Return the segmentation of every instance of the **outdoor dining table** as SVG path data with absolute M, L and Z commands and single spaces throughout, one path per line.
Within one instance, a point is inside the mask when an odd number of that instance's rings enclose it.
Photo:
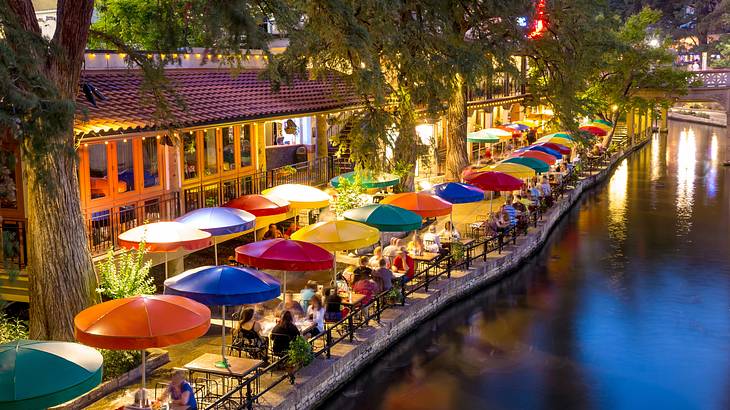
M 182 367 L 189 370 L 190 380 L 194 380 L 193 373 L 201 373 L 205 375 L 206 381 L 211 380 L 211 376 L 220 376 L 222 381 L 222 388 L 220 392 L 212 392 L 221 394 L 229 390 L 227 383 L 228 379 L 235 379 L 240 383 L 245 378 L 253 373 L 265 363 L 261 360 L 230 356 L 226 356 L 226 360 L 228 364 L 227 369 L 215 365 L 220 361 L 220 354 L 205 353 Z
M 265 338 L 269 338 L 273 329 L 276 325 L 276 321 L 274 317 L 267 317 L 260 321 L 261 328 L 260 335 Z M 295 319 L 294 323 L 297 327 L 301 335 L 302 334 L 306 334 L 310 332 L 315 329 L 316 325 L 313 321 L 306 319 Z
M 351 309 L 351 310 L 362 302 L 365 297 L 365 295 L 357 293 L 351 293 L 340 294 L 341 298 L 341 304 Z

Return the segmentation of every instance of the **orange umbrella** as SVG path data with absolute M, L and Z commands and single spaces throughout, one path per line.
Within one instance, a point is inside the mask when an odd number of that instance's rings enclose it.
M 556 158 L 549 154 L 540 151 L 528 150 L 521 152 L 517 153 L 512 156 L 519 157 L 527 157 L 537 159 L 551 165 L 555 164 Z
M 380 203 L 385 204 L 389 204 L 400 207 L 413 212 L 424 218 L 428 218 L 449 215 L 451 212 L 452 204 L 434 195 L 421 192 L 409 192 L 388 196 L 382 199 Z
M 209 307 L 184 297 L 171 295 L 149 295 L 113 300 L 92 306 L 82 311 L 74 317 L 75 337 L 79 342 L 92 347 L 116 350 L 127 350 L 138 349 L 142 350 L 142 385 L 144 390 L 145 382 L 145 359 L 144 348 L 164 347 L 189 341 L 206 334 L 210 326 L 211 313 Z

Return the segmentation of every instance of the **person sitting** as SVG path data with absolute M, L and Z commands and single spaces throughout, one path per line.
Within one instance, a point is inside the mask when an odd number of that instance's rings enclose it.
M 348 292 L 350 288 L 347 280 L 345 277 L 343 272 L 338 272 L 340 273 L 337 273 L 335 282 L 333 284 L 337 289 L 339 291 Z
M 460 240 L 460 234 L 454 225 L 452 225 L 451 221 L 445 221 L 444 228 L 440 231 L 438 235 L 449 240 L 456 241 Z
M 283 356 L 289 348 L 289 344 L 300 334 L 299 330 L 294 323 L 292 315 L 289 311 L 284 311 L 276 326 L 271 330 L 272 346 L 272 352 L 277 356 Z
M 305 288 L 300 291 L 300 303 L 303 310 L 307 310 L 310 299 L 316 294 L 317 288 L 317 282 L 315 281 L 309 280 L 306 285 Z
M 395 257 L 398 251 L 402 245 L 402 239 L 395 237 L 390 239 L 390 244 L 383 249 L 383 256 L 387 257 L 391 260 Z
M 393 262 L 393 271 L 404 274 L 404 281 L 408 281 L 414 278 L 415 272 L 415 262 L 411 256 L 408 253 L 405 247 L 402 247 L 398 252 L 396 257 Z
M 341 320 L 343 316 L 342 311 L 342 298 L 335 292 L 333 288 L 329 288 L 325 290 L 325 298 L 326 303 L 325 314 L 324 319 L 329 322 L 337 322 Z
M 544 175 L 542 179 L 541 190 L 544 198 L 548 207 L 553 205 L 552 204 L 552 192 L 548 179 Z
M 383 251 L 381 247 L 379 246 L 374 249 L 374 255 L 369 259 L 368 264 L 369 267 L 374 270 L 379 268 L 379 266 L 380 260 L 384 259 L 386 261 L 386 265 L 390 266 L 390 262 L 388 258 L 383 255 Z
M 407 250 L 415 255 L 423 255 L 425 248 L 423 241 L 418 233 L 415 233 L 412 241 L 410 241 L 408 245 Z
M 364 305 L 368 304 L 380 291 L 377 283 L 372 279 L 371 275 L 371 271 L 367 267 L 368 271 L 366 273 L 356 274 L 354 283 L 352 288 L 353 292 L 364 295 L 362 302 L 363 306 Z
M 356 282 L 358 277 L 369 277 L 372 272 L 372 268 L 368 267 L 369 257 L 365 256 L 360 257 L 358 267 L 355 268 L 353 272 L 353 282 L 353 287 Z
M 263 238 L 264 240 L 269 239 L 283 238 L 283 235 L 276 224 L 270 224 L 268 230 L 264 233 Z
M 305 313 L 303 308 L 298 302 L 293 299 L 293 293 L 287 292 L 284 296 L 284 301 L 279 304 L 275 310 L 275 316 L 282 317 L 284 313 L 288 312 L 295 317 L 303 317 Z
M 186 380 L 186 372 L 183 370 L 178 370 L 173 373 L 170 383 L 159 398 L 158 400 L 163 403 L 171 400 L 170 410 L 197 410 L 197 404 L 193 388 Z
M 515 198 L 517 199 L 512 203 L 512 205 L 516 211 L 522 214 L 526 213 L 527 211 L 527 207 L 521 194 L 517 194 Z
M 291 235 L 299 229 L 299 227 L 296 222 L 291 222 L 285 231 L 282 235 L 283 237 L 288 239 Z
M 386 265 L 385 259 L 381 259 L 379 263 L 378 269 L 374 270 L 372 274 L 373 278 L 378 284 L 382 292 L 383 291 L 389 291 L 392 287 L 392 280 L 393 276 L 392 272 Z
M 307 311 L 307 318 L 315 323 L 317 330 L 314 335 L 318 334 L 324 331 L 325 309 L 319 296 L 314 294 L 310 301 Z
M 251 335 L 255 334 L 258 335 L 261 330 L 261 326 L 259 322 L 255 319 L 255 312 L 253 308 L 248 307 L 241 310 L 241 319 L 235 324 L 232 332 L 235 339 L 238 334 L 242 332 Z
M 510 226 L 515 226 L 517 223 L 517 213 L 516 209 L 512 206 L 511 202 L 511 198 L 508 197 L 505 203 L 502 207 L 502 212 L 507 214 Z
M 425 249 L 429 252 L 433 252 L 437 253 L 441 248 L 441 243 L 440 236 L 437 234 L 435 225 L 431 225 L 428 230 L 428 232 L 424 234 L 423 238 L 425 246 Z

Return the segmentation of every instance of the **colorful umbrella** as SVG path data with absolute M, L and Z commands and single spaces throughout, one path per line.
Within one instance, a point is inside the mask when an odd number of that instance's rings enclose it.
M 452 209 L 452 205 L 448 202 L 432 194 L 420 192 L 411 192 L 407 193 L 403 193 L 387 196 L 379 203 L 395 205 L 416 213 L 420 215 L 424 218 L 430 218 L 448 215 Z
M 572 147 L 576 145 L 576 142 L 572 138 L 568 138 L 555 136 L 545 136 L 538 139 L 536 145 L 540 145 L 543 143 L 551 143 L 563 145 L 568 147 Z
M 396 185 L 400 182 L 400 178 L 395 175 L 386 173 L 375 175 L 371 173 L 358 173 L 357 176 L 355 170 L 335 177 L 330 180 L 331 185 L 336 188 L 340 185 L 340 179 L 346 180 L 352 184 L 355 180 L 358 177 L 363 188 L 370 189 L 383 188 Z
M 513 123 L 524 125 L 529 127 L 531 128 L 538 127 L 541 125 L 537 122 L 532 120 L 527 119 L 523 119 L 525 120 L 516 121 Z
M 602 124 L 608 127 L 613 127 L 613 123 L 610 121 L 598 118 L 591 121 L 594 123 L 597 123 Z
M 291 239 L 304 241 L 315 244 L 331 252 L 363 248 L 371 245 L 379 241 L 380 237 L 380 233 L 377 229 L 359 222 L 344 220 L 337 220 L 320 222 L 307 226 L 295 232 L 291 235 Z
M 479 172 L 469 175 L 465 178 L 466 182 L 479 188 L 485 191 L 512 191 L 520 189 L 524 183 L 523 181 L 510 175 L 500 172 L 486 171 L 484 172 Z
M 543 138 L 547 138 L 556 137 L 563 138 L 567 139 L 574 140 L 572 136 L 569 133 L 565 132 L 557 132 L 555 133 L 548 134 L 544 136 L 543 137 Z
M 603 136 L 607 135 L 607 131 L 599 127 L 592 125 L 587 125 L 579 127 L 580 130 L 586 131 L 596 136 Z
M 167 279 L 167 256 L 168 252 L 174 252 L 183 249 L 191 251 L 197 250 L 212 245 L 211 234 L 192 227 L 183 223 L 174 221 L 165 221 L 141 225 L 124 232 L 118 236 L 118 243 L 120 247 L 138 249 L 141 242 L 145 242 L 145 249 L 150 252 L 162 252 L 165 256 L 165 276 Z
M 228 366 L 225 356 L 225 331 L 226 305 L 232 305 L 255 304 L 277 298 L 281 292 L 281 286 L 278 280 L 267 274 L 252 268 L 243 268 L 231 266 L 205 266 L 190 270 L 164 281 L 165 294 L 183 296 L 209 306 L 221 306 L 222 334 L 221 355 L 223 360 L 215 365 L 222 368 L 227 368 Z
M 138 349 L 142 351 L 142 389 L 146 386 L 145 349 L 155 347 L 164 347 L 189 341 L 206 334 L 210 326 L 210 311 L 208 307 L 187 298 L 171 295 L 148 295 L 113 300 L 92 306 L 82 311 L 74 317 L 75 336 L 78 341 L 92 347 L 116 350 L 127 350 Z
M 363 223 L 377 229 L 382 232 L 405 232 L 420 229 L 422 222 L 421 216 L 415 213 L 396 206 L 385 204 L 372 204 L 343 212 L 344 219 Z
M 536 150 L 524 150 L 526 151 L 516 152 L 513 157 L 518 158 L 522 157 L 523 158 L 533 158 L 544 162 L 550 165 L 555 164 L 556 160 L 554 156 L 547 153 Z
M 506 124 L 506 127 L 512 128 L 521 131 L 527 131 L 531 128 L 528 126 L 523 124 L 515 123 L 509 123 L 511 124 Z
M 36 409 L 43 409 L 58 405 L 88 392 L 102 381 L 102 355 L 95 349 L 75 343 L 49 341 L 17 340 L 9 343 L 0 344 L 0 408 L 7 410 Z
M 562 155 L 560 152 L 556 151 L 544 146 L 538 145 L 531 145 L 533 146 L 528 146 L 528 147 L 517 150 L 518 152 L 531 151 L 538 151 L 549 155 L 553 157 L 553 159 L 562 159 Z
M 248 195 L 244 195 L 230 201 L 222 206 L 227 207 L 234 208 L 246 211 L 255 216 L 258 217 L 284 214 L 288 212 L 290 208 L 289 202 L 273 196 L 266 196 L 255 194 Z
M 588 124 L 586 125 L 588 125 L 597 127 L 607 132 L 611 130 L 612 128 L 612 127 L 602 123 L 598 122 L 592 122 Z
M 515 163 L 527 166 L 535 170 L 536 172 L 541 173 L 549 171 L 549 165 L 546 163 L 540 160 L 532 158 L 520 157 L 509 158 L 501 162 L 508 163 Z
M 556 143 L 546 142 L 542 143 L 535 144 L 532 146 L 539 146 L 544 147 L 559 153 L 563 155 L 569 155 L 571 152 L 571 150 L 568 146 Z
M 327 207 L 332 199 L 327 193 L 319 189 L 305 185 L 297 184 L 285 184 L 264 190 L 261 194 L 269 195 L 283 199 L 289 202 L 291 208 L 300 209 L 317 209 Z
M 502 162 L 482 168 L 480 171 L 487 171 L 498 172 L 502 173 L 507 174 L 515 178 L 521 179 L 525 179 L 530 178 L 536 175 L 535 170 L 529 167 L 523 165 L 512 163 L 506 163 Z
M 478 143 L 496 143 L 500 142 L 500 137 L 489 132 L 488 133 L 488 129 L 484 129 L 476 131 L 467 133 L 467 142 Z
M 452 204 L 458 204 L 478 202 L 484 200 L 484 191 L 476 187 L 462 183 L 452 182 L 445 183 L 434 185 L 431 190 L 431 193 Z
M 216 236 L 221 236 L 243 232 L 254 228 L 256 218 L 254 215 L 242 210 L 228 207 L 210 207 L 199 209 L 189 212 L 175 220 L 180 222 L 209 233 L 213 236 L 215 265 L 218 265 L 218 257 Z
M 237 247 L 235 250 L 237 262 L 248 266 L 252 266 L 261 269 L 267 269 L 287 271 L 317 271 L 330 269 L 333 264 L 333 257 L 331 253 L 317 245 L 302 241 L 282 239 L 271 239 L 251 243 Z

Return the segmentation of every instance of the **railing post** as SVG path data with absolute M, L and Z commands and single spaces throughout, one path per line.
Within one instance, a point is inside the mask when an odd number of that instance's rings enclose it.
M 331 358 L 332 335 L 332 327 L 328 327 L 326 331 L 326 341 L 325 339 L 326 345 L 326 358 L 329 359 Z
M 401 306 L 403 306 L 405 305 L 406 295 L 406 276 L 404 275 L 405 276 L 401 277 L 401 302 Z
M 247 384 L 246 399 L 246 408 L 249 410 L 253 410 L 253 402 L 251 388 L 251 382 L 250 380 Z
M 348 316 L 349 338 L 350 342 L 352 342 L 354 337 L 354 329 L 353 316 L 353 312 L 349 312 Z
M 429 274 L 430 267 L 427 267 L 425 271 L 425 291 L 428 292 L 429 278 Z

